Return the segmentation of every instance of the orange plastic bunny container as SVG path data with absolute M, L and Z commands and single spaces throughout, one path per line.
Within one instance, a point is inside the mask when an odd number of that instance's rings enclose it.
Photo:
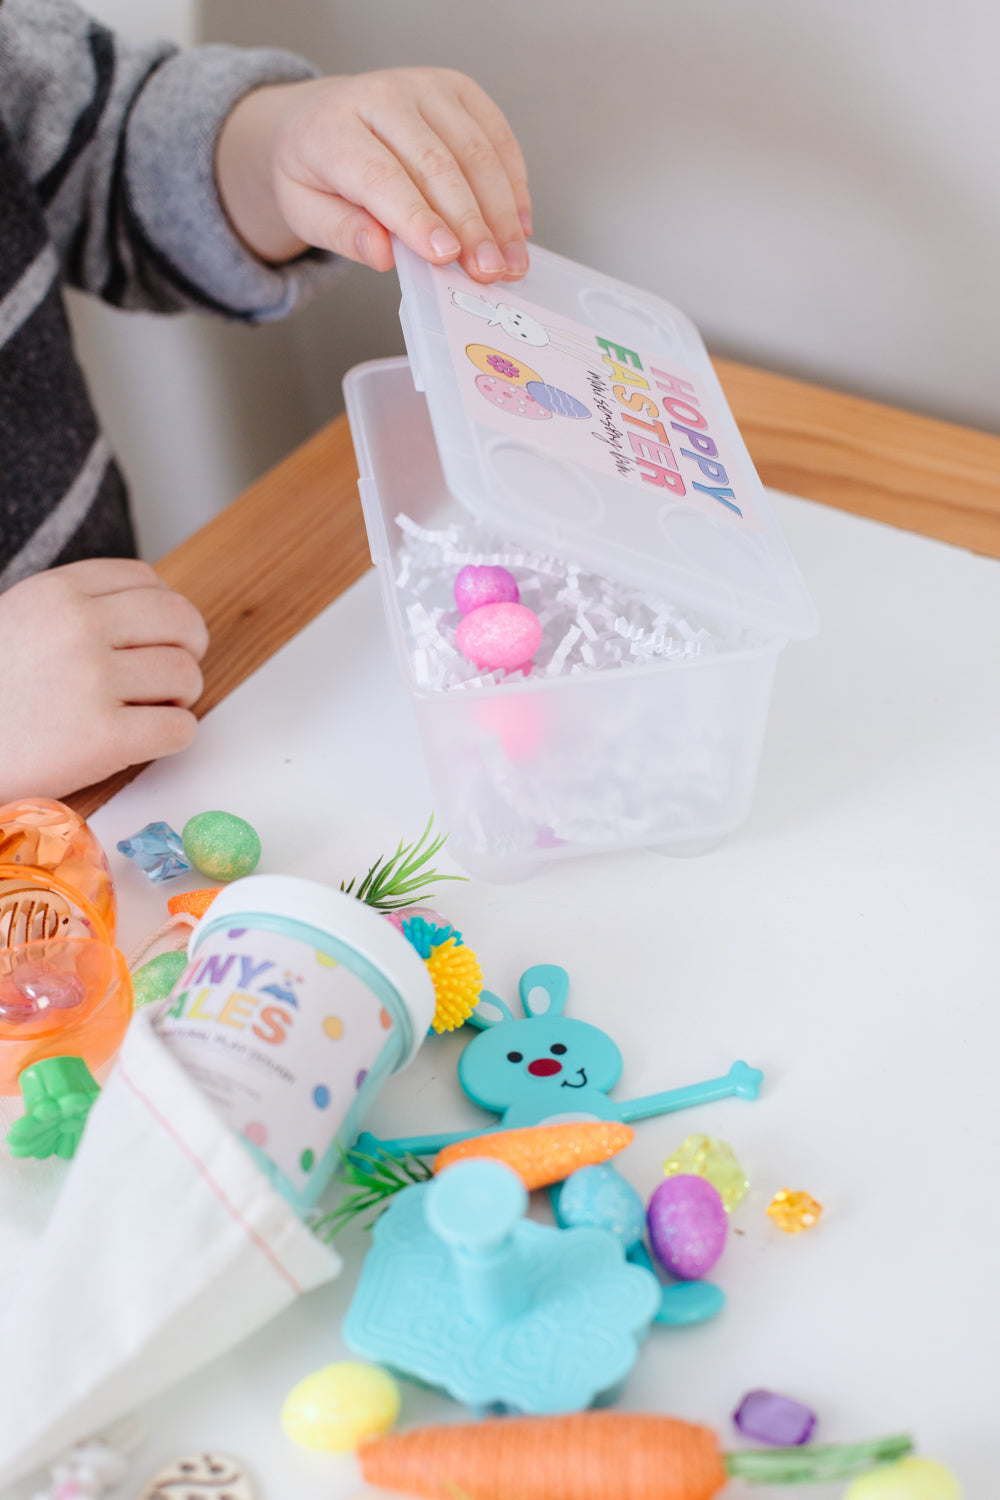
M 63 803 L 38 797 L 0 807 L 0 1023 L 0 1094 L 23 1094 L 26 1110 L 7 1135 L 10 1149 L 15 1156 L 72 1156 L 99 1087 L 92 1076 L 117 1051 L 132 1013 L 132 989 L 126 961 L 115 945 L 116 905 L 113 881 L 104 851 L 82 818 Z

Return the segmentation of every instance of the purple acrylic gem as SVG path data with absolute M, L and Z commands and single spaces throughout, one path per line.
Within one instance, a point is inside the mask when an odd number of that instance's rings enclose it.
M 757 1441 L 780 1447 L 804 1444 L 810 1439 L 816 1424 L 816 1415 L 803 1404 L 777 1393 L 756 1388 L 745 1395 L 733 1415 L 733 1421 L 741 1433 Z

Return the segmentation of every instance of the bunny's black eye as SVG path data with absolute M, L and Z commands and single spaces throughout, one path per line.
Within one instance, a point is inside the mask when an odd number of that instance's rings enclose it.
M 557 1055 L 566 1054 L 567 1048 L 564 1044 L 557 1043 L 550 1046 L 550 1052 Z
M 507 1054 L 507 1059 L 513 1063 L 518 1063 L 523 1060 L 523 1054 L 516 1051 L 512 1051 Z

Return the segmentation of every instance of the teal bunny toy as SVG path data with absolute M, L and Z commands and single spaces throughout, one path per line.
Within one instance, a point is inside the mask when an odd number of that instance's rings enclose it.
M 741 1061 L 734 1062 L 725 1076 L 637 1099 L 617 1101 L 608 1096 L 623 1070 L 621 1052 L 609 1036 L 595 1025 L 563 1016 L 568 993 L 568 973 L 556 964 L 532 966 L 523 973 L 518 986 L 525 1016 L 518 1020 L 501 999 L 485 990 L 468 1021 L 482 1032 L 466 1046 L 458 1065 L 458 1079 L 465 1093 L 476 1103 L 501 1115 L 499 1123 L 490 1129 L 508 1129 L 573 1120 L 616 1120 L 624 1123 L 735 1095 L 756 1099 L 764 1075 Z M 465 1131 L 380 1141 L 366 1132 L 359 1139 L 354 1150 L 369 1156 L 377 1152 L 429 1154 L 482 1131 Z

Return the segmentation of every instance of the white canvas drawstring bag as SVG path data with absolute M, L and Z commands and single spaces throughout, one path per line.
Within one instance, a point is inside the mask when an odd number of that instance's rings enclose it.
M 251 1334 L 302 1293 L 334 1277 L 341 1259 L 305 1227 L 156 1037 L 146 1013 L 137 1015 L 100 1097 L 95 1103 L 76 1157 L 68 1166 L 0 1158 L 0 1259 L 5 1283 L 0 1312 L 0 1343 L 4 1368 L 0 1398 L 0 1489 L 51 1461 L 73 1443 L 98 1431 Z

